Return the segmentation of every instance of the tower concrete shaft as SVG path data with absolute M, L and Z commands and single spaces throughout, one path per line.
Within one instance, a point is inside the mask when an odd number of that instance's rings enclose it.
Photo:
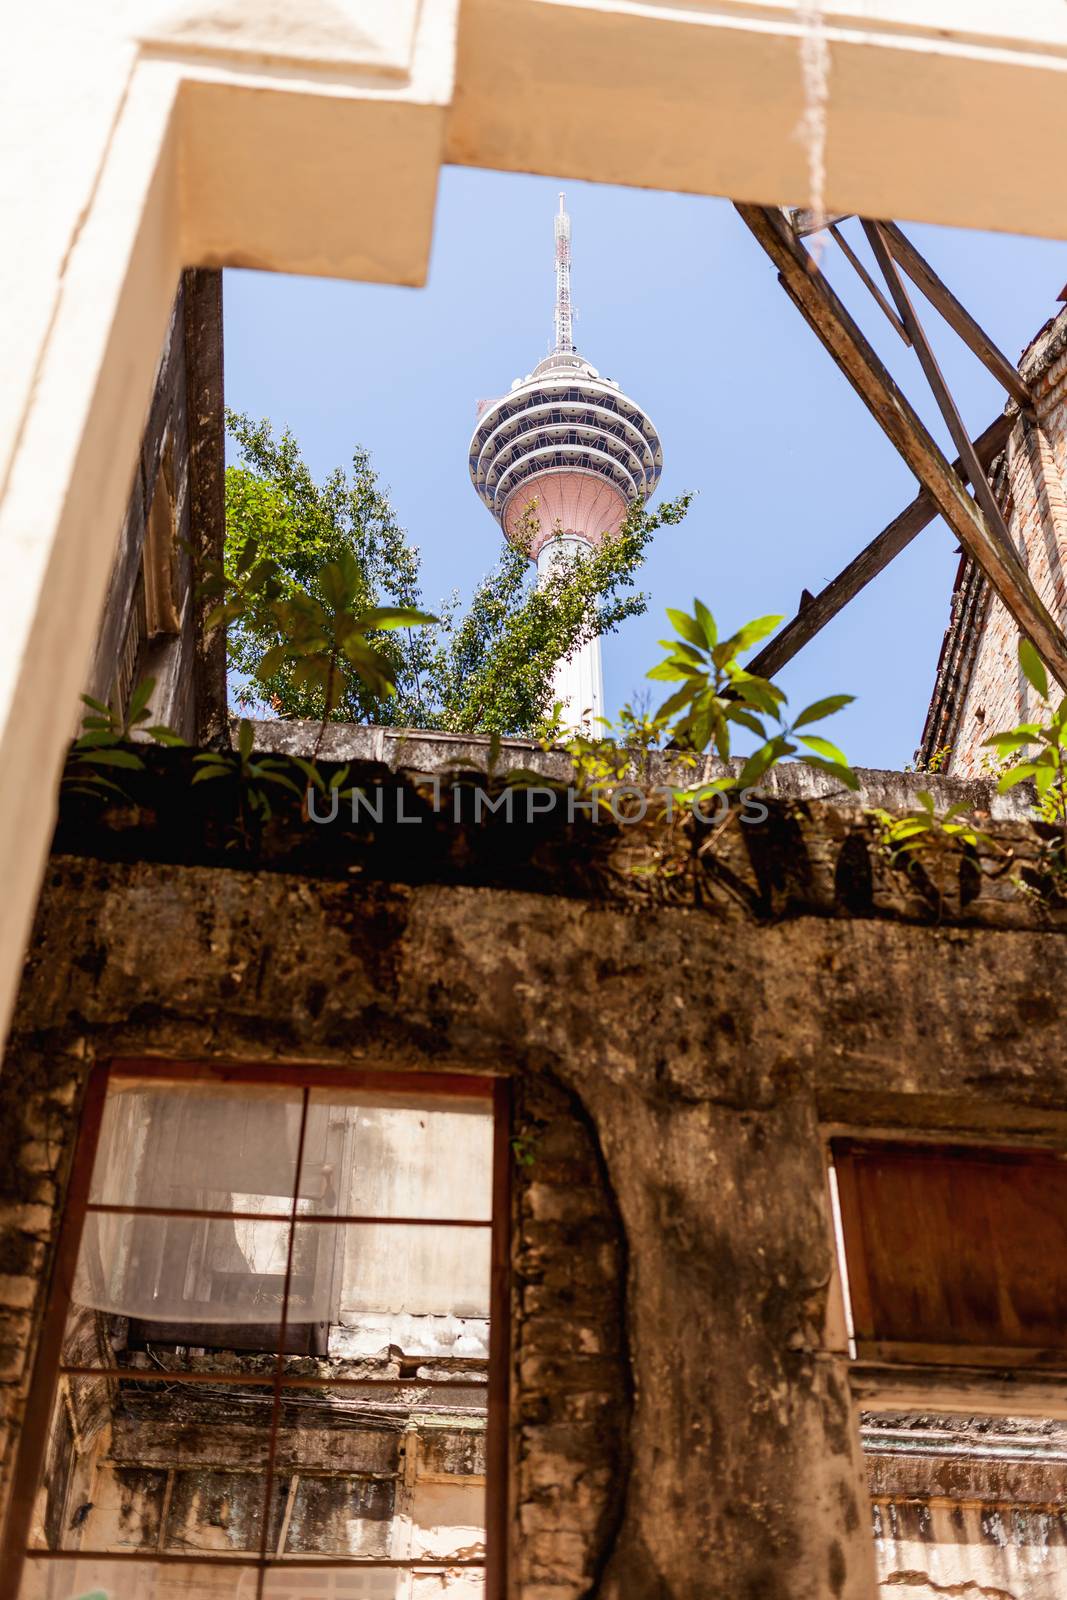
M 514 381 L 508 394 L 481 409 L 470 446 L 469 469 L 476 491 L 512 543 L 521 540 L 543 583 L 575 555 L 585 555 L 619 531 L 632 503 L 650 498 L 662 472 L 662 447 L 648 414 L 579 354 L 573 344 L 570 223 L 562 194 L 555 222 L 556 293 L 553 350 L 528 376 Z M 563 703 L 565 723 L 572 728 L 596 726 L 591 720 L 604 714 L 599 639 L 578 646 L 557 668 L 554 697 Z

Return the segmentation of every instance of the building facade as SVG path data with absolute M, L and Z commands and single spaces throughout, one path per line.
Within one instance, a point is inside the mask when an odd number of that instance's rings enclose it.
M 893 871 L 864 806 L 907 810 L 920 785 L 989 810 L 997 839 L 1025 865 L 1040 853 L 1022 801 L 979 781 L 865 773 L 856 803 L 826 796 L 832 782 L 790 768 L 770 779 L 767 819 L 662 875 L 660 824 L 567 823 L 565 805 L 471 817 L 447 790 L 457 769 L 478 770 L 485 741 L 332 724 L 321 753 L 379 801 L 317 825 L 295 805 L 250 830 L 237 786 L 192 785 L 192 752 L 148 748 L 123 803 L 66 793 L 0 1082 L 3 1600 L 254 1600 L 654 1600 L 666 1593 L 846 1600 L 991 1592 L 1018 1600 L 1057 1600 L 1067 1582 L 1064 1195 L 1067 1043 L 1055 990 L 1063 908 L 1014 899 L 1006 880 L 958 868 L 941 882 Z M 169 355 L 149 414 L 144 459 L 162 460 L 158 443 L 184 404 Z M 261 750 L 307 756 L 316 736 L 298 723 L 259 724 Z M 565 757 L 509 743 L 500 767 L 540 765 L 549 791 L 568 780 Z M 121 697 L 119 645 L 98 679 Z M 146 489 L 137 476 L 125 527 L 136 526 Z M 205 640 L 197 636 L 178 677 L 195 676 Z M 172 482 L 194 481 L 179 452 Z

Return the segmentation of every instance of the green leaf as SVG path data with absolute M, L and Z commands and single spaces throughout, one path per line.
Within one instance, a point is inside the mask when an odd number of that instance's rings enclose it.
M 730 721 L 741 724 L 757 735 L 761 740 L 765 740 L 767 736 L 764 726 L 755 715 L 743 709 L 735 703 L 728 703 L 725 714 Z
M 145 731 L 157 742 L 168 747 L 186 747 L 186 741 L 173 730 L 165 725 L 151 725 Z
M 687 679 L 695 679 L 703 676 L 692 664 L 671 660 L 666 660 L 649 670 L 645 676 L 649 679 L 655 681 L 666 681 L 670 682 Z
M 691 645 L 703 650 L 706 642 L 703 629 L 696 620 L 680 609 L 666 608 L 666 615 L 680 637 Z
M 781 757 L 782 752 L 780 739 L 776 738 L 768 741 L 748 757 L 738 777 L 737 784 L 741 789 L 755 785 Z
M 329 661 L 320 655 L 297 658 L 294 662 L 292 672 L 292 680 L 295 687 L 317 689 L 325 694 L 329 673 Z
M 1019 640 L 1018 653 L 1019 663 L 1027 679 L 1044 700 L 1048 698 L 1048 681 L 1045 669 L 1037 650 L 1027 637 L 1021 636 Z
M 96 749 L 86 751 L 82 759 L 93 764 L 133 770 L 144 770 L 144 764 L 139 757 L 130 751 L 119 749 Z
M 289 657 L 290 647 L 287 643 L 280 643 L 268 649 L 255 667 L 255 676 L 262 682 L 266 682 L 277 673 Z
M 1027 727 L 1021 725 L 1014 730 L 994 735 L 982 742 L 982 748 L 994 747 L 1001 756 L 1013 754 L 1017 750 L 1034 742 L 1039 732 L 1037 726 Z
M 934 825 L 933 819 L 927 816 L 911 816 L 892 822 L 888 829 L 888 835 L 891 842 L 897 843 L 908 838 L 929 832 Z
M 127 714 L 128 723 L 139 720 L 147 705 L 155 688 L 155 680 L 152 676 L 140 681 L 131 694 Z
M 315 763 L 292 754 L 288 759 L 301 771 L 312 786 L 325 793 L 325 783 L 321 773 Z
M 661 706 L 656 714 L 657 720 L 672 717 L 689 705 L 698 691 L 698 686 L 694 681 L 689 681 L 668 698 Z
M 237 748 L 239 756 L 243 762 L 247 762 L 252 753 L 254 742 L 254 730 L 251 722 L 247 719 L 242 719 L 239 726 Z
M 250 536 L 244 543 L 235 562 L 235 570 L 238 575 L 242 575 L 250 569 L 257 558 L 259 547 L 257 539 Z
M 831 742 L 819 736 L 809 735 L 799 735 L 800 742 L 808 748 L 839 766 L 845 767 L 849 765 L 847 758 L 841 750 Z
M 299 786 L 289 777 L 283 773 L 272 770 L 268 770 L 260 764 L 252 764 L 249 769 L 253 776 L 264 781 L 273 782 L 288 789 L 299 798 L 303 799 L 306 786 L 303 788 Z
M 733 656 L 738 655 L 771 633 L 783 619 L 781 615 L 769 615 L 754 619 L 744 625 L 728 639 L 717 646 L 713 652 L 713 658 L 717 665 L 722 665 Z
M 838 694 L 829 696 L 814 702 L 802 711 L 792 724 L 794 731 L 833 714 L 854 702 L 855 697 L 848 694 Z
M 246 592 L 254 595 L 263 590 L 267 582 L 278 570 L 278 564 L 272 559 L 263 559 L 256 564 L 249 576 L 246 585 Z
M 761 714 L 778 718 L 778 702 L 771 686 L 758 679 L 733 679 L 732 685 L 736 693 L 746 702 L 754 706 Z
M 1034 778 L 1038 769 L 1034 762 L 1022 762 L 1012 767 L 1002 775 L 998 782 L 998 792 L 1003 793 L 1025 780 Z
M 233 769 L 227 765 L 216 764 L 201 766 L 193 776 L 191 781 L 194 786 L 197 782 L 232 776 Z
M 702 671 L 706 671 L 705 655 L 697 648 L 683 641 L 659 641 L 663 647 L 671 650 L 671 659 L 689 662 Z
M 705 644 L 708 649 L 713 649 L 718 640 L 717 627 L 713 615 L 700 599 L 694 599 L 694 610 L 695 616 L 703 631 Z
M 360 614 L 357 620 L 362 631 L 379 630 L 391 630 L 403 627 L 430 626 L 438 623 L 440 619 L 432 614 L 408 607 L 377 607 Z
M 336 559 L 324 565 L 317 574 L 317 582 L 327 602 L 337 614 L 341 612 L 354 603 L 361 585 L 361 574 L 352 552 L 345 548 Z

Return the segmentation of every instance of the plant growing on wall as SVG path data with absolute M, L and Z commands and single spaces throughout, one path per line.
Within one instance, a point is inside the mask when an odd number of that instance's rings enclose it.
M 1039 697 L 1039 717 L 993 735 L 984 742 L 1004 767 L 998 781 L 998 790 L 1004 793 L 1022 781 L 1032 781 L 1036 790 L 1038 819 L 1036 825 L 1044 843 L 1042 886 L 1062 897 L 1067 883 L 1067 708 L 1067 696 L 1055 708 L 1050 701 L 1048 675 L 1034 646 L 1026 637 L 1019 638 L 1018 659 L 1024 675 Z
M 161 744 L 180 746 L 185 742 L 169 727 L 152 723 L 149 705 L 155 686 L 155 679 L 150 677 L 140 681 L 131 693 L 125 712 L 119 713 L 106 704 L 87 695 L 80 697 L 88 710 L 82 721 L 82 732 L 70 747 L 60 785 L 65 792 L 86 794 L 101 798 L 126 793 L 116 780 L 123 772 L 144 771 L 144 763 L 131 744 L 134 734 L 142 734 Z
M 609 632 L 645 608 L 645 596 L 631 591 L 650 539 L 660 527 L 680 522 L 690 502 L 686 495 L 650 511 L 636 504 L 619 533 L 584 560 L 562 561 L 553 576 L 536 586 L 525 551 L 504 543 L 496 565 L 462 609 L 455 594 L 439 609 L 440 617 L 420 627 L 398 622 L 389 634 L 372 628 L 362 666 L 341 650 L 331 677 L 306 667 L 306 656 L 281 650 L 276 603 L 286 601 L 309 614 L 332 603 L 323 589 L 323 575 L 343 564 L 353 610 L 426 614 L 422 609 L 418 550 L 409 542 L 364 450 L 356 450 L 349 473 L 337 468 L 317 485 L 289 431 L 276 438 L 269 424 L 230 412 L 227 421 L 242 458 L 226 472 L 227 526 L 224 571 L 207 575 L 227 603 L 229 666 L 257 686 L 254 694 L 286 716 L 508 735 L 530 734 L 551 710 L 554 665 L 593 635 Z
M 725 762 L 731 758 L 733 733 L 742 728 L 760 741 L 736 773 L 721 776 L 702 786 L 710 794 L 755 786 L 774 765 L 791 758 L 829 774 L 852 791 L 858 788 L 858 780 L 841 749 L 823 735 L 811 732 L 812 727 L 852 703 L 854 696 L 836 693 L 812 703 L 791 719 L 786 715 L 787 697 L 779 685 L 746 671 L 738 658 L 772 631 L 782 619 L 773 615 L 753 620 L 721 640 L 715 620 L 705 604 L 696 599 L 693 614 L 671 608 L 667 614 L 678 636 L 661 642 L 668 655 L 647 674 L 653 681 L 679 684 L 655 715 L 669 731 L 672 741 L 683 748 L 701 752 L 711 749 Z

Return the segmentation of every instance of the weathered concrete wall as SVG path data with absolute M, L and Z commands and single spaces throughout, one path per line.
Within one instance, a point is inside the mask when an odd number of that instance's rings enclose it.
M 947 1594 L 985 1596 L 997 1600 L 1058 1600 L 1067 1588 L 1067 1507 L 1064 1503 L 1067 1427 L 1064 1423 L 1031 1419 L 895 1416 L 889 1414 L 870 1420 L 865 1439 L 880 1570 L 887 1598 L 904 1591 L 911 1600 L 934 1600 Z
M 86 692 L 124 712 L 124 704 L 116 694 L 117 680 L 123 680 L 127 693 L 142 678 L 153 676 L 156 686 L 151 705 L 154 718 L 167 724 L 188 740 L 208 740 L 223 727 L 226 700 L 224 639 L 217 629 L 209 636 L 202 627 L 204 608 L 193 593 L 192 540 L 200 557 L 221 557 L 224 516 L 224 431 L 222 401 L 222 272 L 189 270 L 182 275 L 159 362 L 126 511 L 111 572 Z M 153 633 L 146 587 L 154 561 L 146 551 L 146 538 L 152 513 L 165 522 L 170 501 L 174 616 L 165 631 Z
M 728 829 L 717 852 L 690 858 L 675 876 L 633 874 L 656 858 L 656 829 L 568 826 L 558 819 L 458 827 L 424 809 L 422 824 L 315 829 L 290 817 L 243 841 L 218 813 L 222 798 L 149 776 L 141 805 L 101 829 L 71 810 L 42 897 L 5 1079 L 9 1222 L 1 1287 L 11 1314 L 5 1414 L 13 1422 L 79 1090 L 93 1059 L 137 1053 L 509 1073 L 517 1083 L 519 1132 L 533 1135 L 534 1165 L 517 1169 L 514 1573 L 521 1600 L 656 1600 L 697 1594 L 710 1600 L 870 1600 L 876 1582 L 858 1426 L 834 1290 L 821 1123 L 989 1130 L 1056 1128 L 1067 1103 L 1067 1031 L 1059 1001 L 1065 913 L 1010 891 L 1004 878 L 950 883 L 940 896 L 889 869 L 857 807 L 796 800 L 775 804 L 764 827 Z M 1021 822 L 997 827 L 1022 857 L 1038 845 Z

